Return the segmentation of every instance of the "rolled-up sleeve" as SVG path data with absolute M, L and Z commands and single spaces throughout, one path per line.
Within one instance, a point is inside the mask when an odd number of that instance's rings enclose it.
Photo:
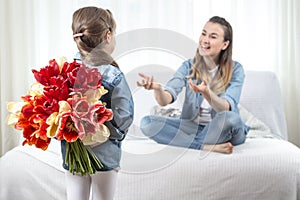
M 237 62 L 235 62 L 232 76 L 231 80 L 225 92 L 226 93 L 221 94 L 220 97 L 226 99 L 230 105 L 230 110 L 235 112 L 240 99 L 241 94 L 245 76 L 244 71 L 244 70 L 241 64 Z
M 187 80 L 186 76 L 190 75 L 190 68 L 192 64 L 192 60 L 191 59 L 184 62 L 183 63 L 178 69 L 173 76 L 167 83 L 164 87 L 164 90 L 168 91 L 172 96 L 173 98 L 173 102 L 176 101 L 178 95 L 186 85 Z
M 113 117 L 113 121 L 111 121 L 105 124 L 111 129 L 111 134 L 110 138 L 113 139 L 123 139 L 133 121 L 134 113 L 134 106 L 132 97 L 130 89 L 123 75 L 121 75 L 121 77 L 118 83 L 114 89 L 111 98 L 111 108 L 113 111 L 114 116 Z

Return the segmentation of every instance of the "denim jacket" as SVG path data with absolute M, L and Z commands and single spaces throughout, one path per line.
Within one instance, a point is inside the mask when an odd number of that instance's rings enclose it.
M 110 132 L 110 136 L 108 141 L 102 144 L 92 148 L 95 153 L 106 167 L 108 167 L 103 170 L 108 170 L 113 169 L 119 167 L 121 156 L 121 140 L 123 140 L 129 128 L 133 121 L 134 109 L 133 98 L 132 100 L 131 92 L 123 74 L 119 69 L 111 65 L 102 65 L 97 67 L 102 76 L 102 84 L 109 92 L 101 97 L 101 101 L 107 103 L 107 108 L 111 108 L 113 112 L 113 119 L 104 124 L 109 128 Z
M 182 91 L 183 87 L 186 87 L 185 98 L 183 105 L 181 116 L 182 119 L 194 120 L 197 116 L 199 112 L 200 106 L 203 100 L 203 96 L 199 93 L 195 93 L 190 89 L 187 76 L 191 74 L 193 64 L 193 60 L 189 59 L 184 62 L 175 73 L 171 79 L 169 80 L 164 88 L 167 91 L 172 95 L 174 102 L 177 98 L 178 94 Z M 230 110 L 239 114 L 238 104 L 239 102 L 243 84 L 245 75 L 243 68 L 241 64 L 235 61 L 234 64 L 233 72 L 231 80 L 225 92 L 217 96 L 225 99 L 229 102 L 230 106 Z M 217 113 L 212 109 L 212 118 Z M 199 81 L 198 84 L 202 84 Z
M 91 66 L 86 64 L 87 67 L 97 68 L 101 75 L 101 80 L 103 87 L 109 91 L 101 97 L 101 101 L 106 103 L 106 107 L 112 109 L 113 113 L 113 119 L 104 124 L 109 128 L 110 132 L 109 140 L 103 143 L 92 148 L 93 151 L 100 160 L 104 166 L 101 171 L 111 170 L 119 167 L 121 156 L 121 142 L 124 138 L 129 128 L 133 121 L 134 109 L 134 105 L 130 89 L 125 78 L 124 74 L 117 68 L 111 65 Z M 65 157 L 65 144 L 66 143 L 62 142 L 62 148 L 63 160 Z M 75 55 L 75 60 L 80 61 L 80 54 Z M 64 163 L 63 166 L 65 169 L 69 169 Z
M 102 84 L 109 92 L 101 97 L 101 101 L 106 103 L 106 107 L 112 109 L 114 116 L 112 120 L 105 123 L 105 124 L 110 130 L 110 139 L 123 140 L 127 131 L 133 120 L 134 106 L 133 101 L 129 87 L 125 79 L 124 74 L 120 70 L 115 67 L 111 65 L 103 65 L 97 67 L 98 71 L 102 74 Z

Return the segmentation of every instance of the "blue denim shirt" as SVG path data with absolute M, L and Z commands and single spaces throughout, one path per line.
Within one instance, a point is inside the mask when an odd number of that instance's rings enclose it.
M 118 68 L 111 65 L 91 66 L 86 64 L 87 67 L 97 68 L 101 75 L 101 80 L 104 87 L 109 92 L 101 97 L 101 101 L 106 103 L 106 107 L 112 109 L 113 113 L 113 119 L 105 124 L 110 130 L 110 135 L 109 140 L 99 145 L 92 148 L 93 151 L 105 167 L 99 170 L 102 171 L 111 170 L 119 167 L 120 163 L 121 155 L 121 142 L 124 138 L 129 128 L 133 121 L 134 113 L 134 105 L 130 89 L 125 78 L 124 74 Z M 65 141 L 62 141 L 61 144 L 62 149 L 63 161 L 65 158 Z M 75 55 L 75 60 L 81 62 L 80 54 Z M 68 170 L 68 167 L 63 162 L 63 167 Z
M 203 96 L 199 93 L 195 93 L 190 89 L 187 76 L 191 74 L 191 70 L 193 65 L 193 60 L 189 59 L 184 62 L 175 73 L 171 79 L 169 80 L 164 88 L 167 91 L 172 95 L 174 102 L 177 98 L 178 94 L 182 91 L 183 87 L 186 87 L 185 98 L 183 105 L 181 116 L 182 119 L 194 120 L 197 116 L 199 112 L 200 106 L 203 100 Z M 240 99 L 240 97 L 245 76 L 243 68 L 241 64 L 235 61 L 233 71 L 232 78 L 225 92 L 218 96 L 225 99 L 230 103 L 230 110 L 235 112 L 239 114 L 238 104 Z M 217 113 L 212 109 L 212 118 Z M 201 82 L 197 83 L 200 84 Z

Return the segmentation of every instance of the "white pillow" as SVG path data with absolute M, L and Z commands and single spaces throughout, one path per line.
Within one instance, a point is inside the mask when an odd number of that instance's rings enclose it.
M 247 135 L 247 138 L 253 138 L 264 137 L 273 138 L 276 136 L 274 135 L 273 135 L 271 130 L 267 125 L 257 118 L 251 113 L 247 110 L 241 105 L 239 104 L 238 106 L 240 111 L 240 115 L 245 124 L 249 126 L 250 128 L 250 129 Z
M 280 88 L 279 82 L 277 76 L 273 72 L 265 71 L 246 71 L 246 75 L 244 84 L 241 96 L 240 103 L 242 105 L 258 119 L 265 123 L 271 130 L 272 134 L 279 138 L 287 140 L 287 131 L 286 122 Z

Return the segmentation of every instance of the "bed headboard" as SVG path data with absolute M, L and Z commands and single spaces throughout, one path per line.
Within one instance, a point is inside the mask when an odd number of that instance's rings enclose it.
M 255 116 L 262 121 L 271 129 L 272 133 L 283 139 L 288 140 L 287 128 L 281 93 L 279 82 L 277 77 L 274 72 L 266 71 L 256 71 L 246 70 L 245 73 L 246 76 L 241 96 L 240 103 L 242 105 L 250 112 Z

